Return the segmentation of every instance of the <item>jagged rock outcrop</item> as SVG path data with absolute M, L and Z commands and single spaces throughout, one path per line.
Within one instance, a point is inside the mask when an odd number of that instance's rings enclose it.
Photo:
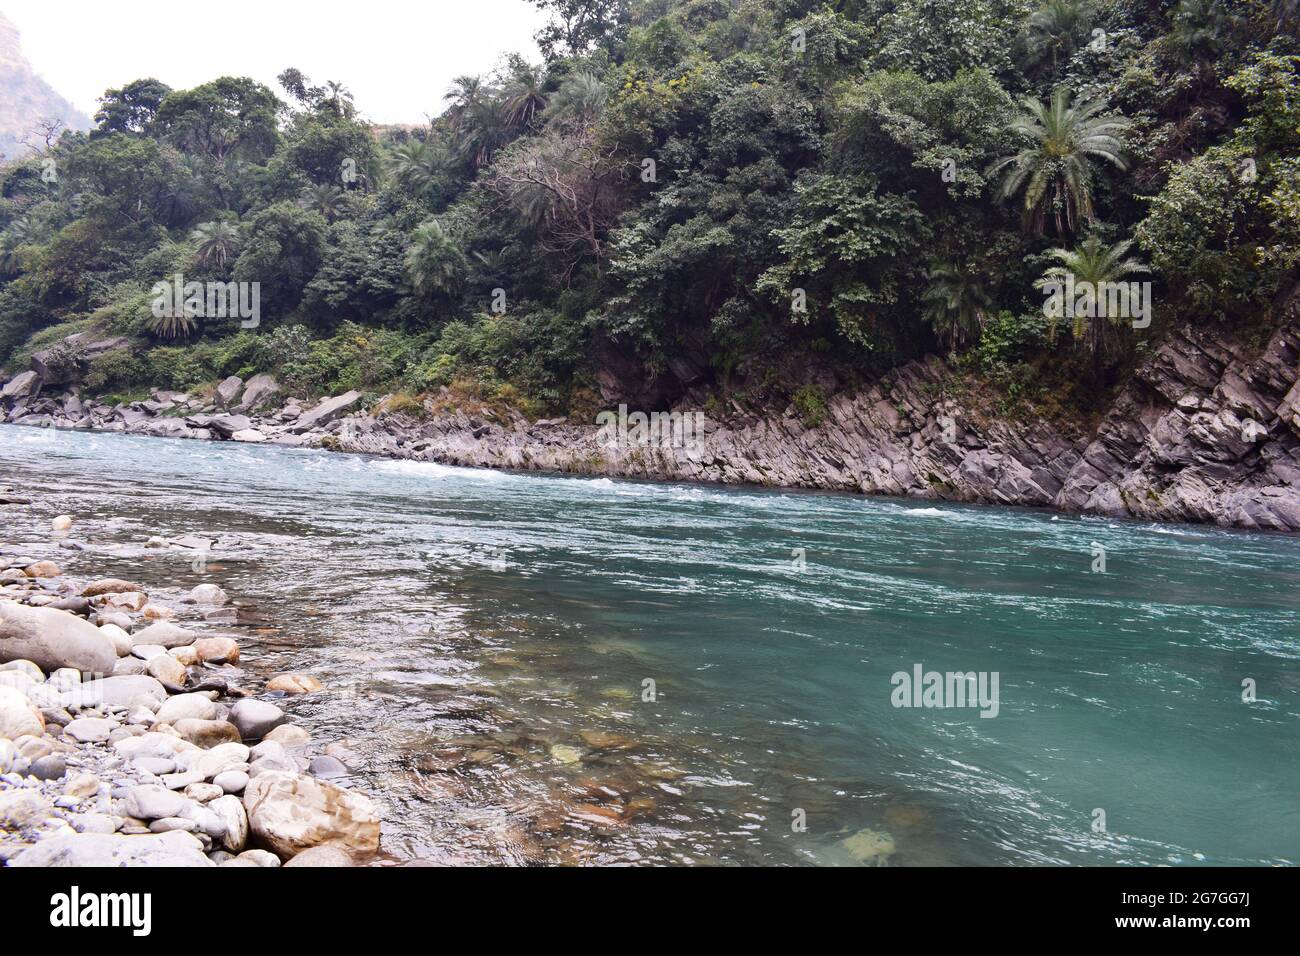
M 339 449 L 428 459 L 452 464 L 652 478 L 833 489 L 957 501 L 1056 507 L 1061 510 L 1284 531 L 1300 530 L 1300 324 L 1294 321 L 1277 331 L 1258 356 L 1224 330 L 1189 330 L 1169 336 L 1120 393 L 1094 436 L 1070 434 L 1046 422 L 990 421 L 940 394 L 950 371 L 935 357 L 895 369 L 867 392 L 830 398 L 824 423 L 806 428 L 791 406 L 778 416 L 706 423 L 702 439 L 676 448 L 672 443 L 602 443 L 595 427 L 550 422 L 501 424 L 460 413 L 426 422 L 348 419 L 332 442 Z
M 324 400 L 297 417 L 290 430 L 297 435 L 328 424 L 346 412 L 358 403 L 362 397 L 359 391 L 350 391 L 342 395 Z
M 1239 527 L 1290 530 L 1300 528 L 1300 424 L 1295 413 L 1300 391 L 1300 326 L 1293 322 L 1276 332 L 1260 355 L 1252 357 L 1228 336 L 1196 329 L 1170 337 L 1136 374 L 1132 383 L 1120 396 L 1053 503 L 1060 508 L 1169 520 L 1208 522 Z

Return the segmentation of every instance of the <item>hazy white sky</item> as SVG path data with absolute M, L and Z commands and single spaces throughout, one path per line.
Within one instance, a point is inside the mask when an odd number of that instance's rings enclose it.
M 210 4 L 181 0 L 122 0 L 115 2 L 76 0 L 0 0 L 0 10 L 19 28 L 25 53 L 36 71 L 75 105 L 91 116 L 104 89 L 152 75 L 176 89 L 190 87 L 222 75 L 247 75 L 282 93 L 274 77 L 288 66 L 296 66 L 317 83 L 330 79 L 345 83 L 365 117 L 380 123 L 417 123 L 442 110 L 442 95 L 455 75 L 488 72 L 506 52 L 519 52 L 534 60 L 540 58 L 532 37 L 546 18 L 531 4 L 523 0 L 226 0 Z

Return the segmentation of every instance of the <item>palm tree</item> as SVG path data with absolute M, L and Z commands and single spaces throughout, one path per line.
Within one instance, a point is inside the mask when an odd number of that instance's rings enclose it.
M 463 253 L 437 220 L 430 220 L 417 228 L 408 247 L 405 263 L 408 275 L 417 293 L 427 300 L 438 294 L 450 296 L 458 292 L 463 284 L 467 263 Z
M 222 220 L 202 223 L 190 233 L 190 240 L 197 243 L 194 260 L 197 265 L 204 267 L 214 265 L 219 269 L 224 269 L 229 259 L 233 259 L 241 243 L 241 236 L 237 225 L 229 221 Z
M 196 329 L 198 324 L 195 318 L 186 314 L 182 303 L 177 305 L 174 309 L 160 316 L 151 314 L 146 321 L 146 326 L 150 332 L 160 337 L 170 339 L 186 337 Z
M 486 166 L 498 150 L 509 141 L 509 125 L 504 101 L 499 96 L 482 96 L 458 118 L 455 129 L 456 137 L 456 148 L 462 158 L 477 168 Z
M 339 216 L 344 206 L 345 196 L 341 189 L 326 185 L 312 185 L 305 189 L 301 199 L 301 204 L 306 208 L 317 212 L 329 223 L 333 223 Z
M 341 117 L 351 119 L 355 114 L 355 109 L 353 95 L 343 84 L 335 81 L 326 81 L 325 88 L 326 95 L 322 102 L 329 103 L 334 112 Z
M 1072 105 L 1066 87 L 1056 89 L 1048 105 L 1030 97 L 1023 101 L 1027 112 L 1013 121 L 1007 131 L 1030 142 L 1017 153 L 1001 158 L 990 167 L 989 175 L 1003 174 L 999 198 L 1010 199 L 1023 191 L 1022 211 L 1025 225 L 1041 235 L 1050 209 L 1058 234 L 1075 231 L 1080 224 L 1094 220 L 1093 183 L 1095 159 L 1104 160 L 1122 170 L 1128 169 L 1118 137 L 1131 123 L 1123 116 L 1099 116 L 1105 106 L 1100 100 Z
M 395 147 L 388 161 L 389 169 L 403 190 L 412 195 L 422 195 L 428 190 L 446 165 L 446 155 L 442 149 L 425 141 L 412 139 Z
M 480 76 L 462 75 L 454 79 L 452 85 L 444 95 L 444 100 L 448 102 L 447 116 L 453 128 L 458 126 L 460 119 L 474 107 L 484 94 L 485 87 Z
M 608 97 L 608 89 L 594 74 L 583 72 L 567 77 L 552 98 L 545 112 L 545 119 L 549 122 L 561 122 L 570 121 L 585 125 L 589 124 L 602 112 Z
M 1080 46 L 1091 24 L 1094 14 L 1094 8 L 1090 0 L 1050 0 L 1031 15 L 1026 26 L 1025 42 L 1028 66 L 1040 70 L 1048 59 L 1054 76 L 1062 59 L 1067 61 Z
M 506 91 L 505 108 L 507 121 L 512 129 L 521 130 L 531 125 L 546 107 L 547 99 L 542 90 L 545 80 L 543 68 L 520 63 L 516 68 L 514 76 Z
M 921 297 L 926 304 L 925 316 L 932 326 L 938 338 L 952 351 L 963 341 L 977 337 L 985 325 L 991 304 L 987 293 L 979 279 L 969 272 L 951 263 L 943 262 L 934 266 L 927 274 L 930 284 Z
M 1075 249 L 1054 248 L 1047 253 L 1061 264 L 1047 269 L 1035 285 L 1041 290 L 1071 288 L 1091 297 L 1090 308 L 1073 312 L 1072 333 L 1077 344 L 1091 352 L 1094 380 L 1100 390 L 1106 354 L 1113 350 L 1116 331 L 1122 327 L 1124 317 L 1134 313 L 1130 284 L 1119 281 L 1130 275 L 1150 272 L 1149 268 L 1138 260 L 1126 257 L 1132 244 L 1131 239 L 1108 246 L 1097 236 L 1091 236 Z M 1054 336 L 1057 316 L 1050 316 Z M 1115 314 L 1111 314 L 1111 305 L 1116 306 Z

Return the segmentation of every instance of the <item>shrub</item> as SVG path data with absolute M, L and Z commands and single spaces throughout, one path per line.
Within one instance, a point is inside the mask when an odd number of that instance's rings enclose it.
M 827 409 L 827 404 L 825 395 L 821 388 L 815 385 L 810 384 L 801 387 L 793 394 L 793 402 L 801 420 L 807 427 L 814 428 L 822 424 L 825 420 Z
M 1004 309 L 988 320 L 977 345 L 968 354 L 981 372 L 995 378 L 1002 374 L 1013 364 L 1031 357 L 1039 351 L 1048 340 L 1048 318 L 1040 313 L 1029 313 L 1018 316 Z
M 285 381 L 292 387 L 314 392 L 338 392 L 350 390 L 378 390 L 396 383 L 419 352 L 424 342 L 423 338 L 392 330 L 376 330 L 348 322 L 333 337 L 303 343 L 289 339 L 276 343 L 272 351 L 278 354 L 283 346 L 288 345 L 291 357 L 280 367 Z
M 124 389 L 136 386 L 149 384 L 150 368 L 149 363 L 139 358 L 129 349 L 118 349 L 98 355 L 90 361 L 88 370 L 83 380 L 85 387 L 93 392 L 101 392 L 111 389 Z
M 217 374 L 212 364 L 210 347 L 206 342 L 190 346 L 168 346 L 151 349 L 145 355 L 151 381 L 155 386 L 187 391 L 216 378 Z

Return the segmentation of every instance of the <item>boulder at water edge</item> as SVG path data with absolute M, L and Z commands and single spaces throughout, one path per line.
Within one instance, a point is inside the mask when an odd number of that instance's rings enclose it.
M 365 796 L 310 777 L 269 770 L 252 779 L 244 792 L 243 801 L 252 834 L 285 860 L 306 849 L 330 843 L 339 845 L 354 853 L 367 854 L 375 852 L 379 846 L 380 820 L 372 802 Z
M 94 581 L 81 590 L 82 596 L 93 597 L 110 594 L 127 593 L 146 593 L 145 589 L 133 583 L 113 578 L 107 578 Z
M 220 382 L 216 389 L 215 400 L 223 407 L 229 407 L 234 403 L 244 385 L 243 380 L 237 376 L 231 376 Z
M 245 386 L 238 410 L 244 412 L 252 411 L 265 403 L 278 392 L 279 386 L 274 377 L 268 374 L 259 374 L 249 379 Z
M 79 617 L 58 609 L 27 607 L 12 601 L 0 601 L 0 662 L 27 659 L 48 672 L 69 666 L 84 673 L 111 674 L 118 656 L 112 640 L 93 625 Z
M 198 604 L 213 605 L 224 605 L 228 600 L 228 595 L 222 588 L 217 585 L 209 583 L 203 583 L 195 586 L 190 593 L 190 598 Z
M 230 710 L 229 719 L 238 729 L 245 740 L 260 740 L 270 731 L 284 722 L 285 714 L 276 705 L 250 698 L 245 698 L 238 701 Z
M 352 408 L 362 398 L 362 393 L 354 390 L 333 398 L 324 399 L 310 410 L 300 415 L 291 427 L 291 431 L 297 434 L 301 434 L 318 427 L 322 427 Z

